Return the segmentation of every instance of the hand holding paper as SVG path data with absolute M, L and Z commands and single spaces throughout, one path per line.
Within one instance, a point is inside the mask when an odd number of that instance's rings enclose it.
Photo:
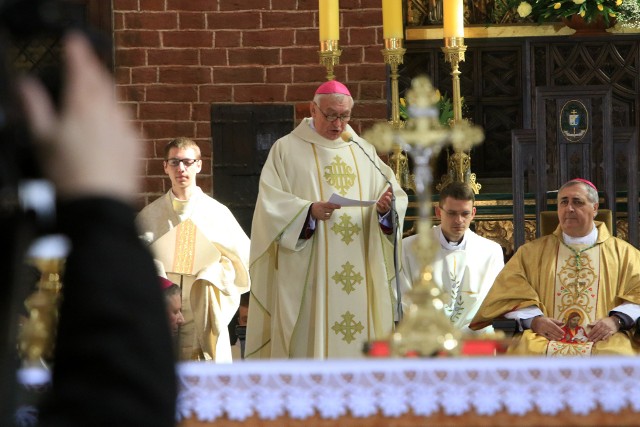
M 343 207 L 358 206 L 369 206 L 377 202 L 374 200 L 358 200 L 346 198 L 339 195 L 334 192 L 329 198 L 328 202 L 337 204 Z

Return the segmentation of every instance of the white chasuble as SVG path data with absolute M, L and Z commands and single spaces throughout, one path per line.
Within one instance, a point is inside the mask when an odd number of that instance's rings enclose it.
M 390 168 L 380 160 L 372 146 L 357 136 L 355 138 L 367 152 L 371 160 L 352 142 L 330 141 L 319 136 L 305 119 L 292 133 L 277 141 L 272 148 L 261 174 L 260 188 L 252 225 L 251 266 L 252 287 L 248 322 L 246 357 L 275 358 L 309 357 L 313 358 L 362 357 L 363 342 L 388 336 L 393 327 L 394 299 L 391 284 L 393 277 L 393 236 L 384 235 L 380 228 L 375 206 L 337 208 L 328 221 L 317 221 L 314 235 L 307 240 L 299 238 L 311 204 L 317 201 L 327 201 L 332 193 L 358 200 L 377 200 L 389 185 L 371 163 L 375 162 L 393 184 L 401 227 L 406 207 L 406 194 L 400 189 Z M 356 135 L 349 126 L 348 131 Z
M 137 218 L 139 227 L 145 234 L 155 259 L 159 261 L 169 280 L 182 287 L 182 310 L 185 322 L 181 327 L 179 336 L 180 356 L 181 360 L 210 360 L 218 362 L 231 362 L 231 353 L 228 326 L 239 305 L 241 294 L 249 289 L 248 262 L 249 241 L 239 225 L 228 209 L 198 189 L 181 212 L 186 218 L 182 222 L 173 207 L 172 196 L 168 193 L 145 208 Z

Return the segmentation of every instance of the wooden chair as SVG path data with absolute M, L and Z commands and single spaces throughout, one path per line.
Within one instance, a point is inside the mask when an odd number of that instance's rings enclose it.
M 540 236 L 551 234 L 555 231 L 559 223 L 557 211 L 542 211 L 540 214 L 540 221 L 538 225 L 540 232 Z M 613 215 L 611 210 L 607 209 L 599 209 L 594 220 L 604 222 L 610 233 L 613 233 Z

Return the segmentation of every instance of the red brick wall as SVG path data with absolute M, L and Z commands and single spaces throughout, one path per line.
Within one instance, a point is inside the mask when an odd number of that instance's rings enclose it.
M 153 200 L 171 187 L 161 168 L 162 149 L 169 140 L 178 136 L 193 137 L 203 149 L 203 171 L 197 183 L 207 192 L 211 191 L 211 159 L 210 104 L 215 103 L 289 103 L 295 106 L 296 122 L 307 115 L 309 102 L 317 85 L 325 80 L 326 69 L 318 63 L 318 0 L 113 0 L 115 71 L 119 94 L 135 115 L 136 124 L 143 133 L 146 149 L 143 193 L 140 200 L 140 206 Z M 340 42 L 343 51 L 339 65 L 335 70 L 336 78 L 348 85 L 356 101 L 352 125 L 359 133 L 376 121 L 386 118 L 385 69 L 382 56 L 381 0 L 342 0 L 340 18 L 341 25 Z

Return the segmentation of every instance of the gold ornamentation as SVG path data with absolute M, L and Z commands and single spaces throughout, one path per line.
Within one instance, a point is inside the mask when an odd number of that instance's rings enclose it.
M 444 39 L 444 46 L 442 49 L 445 55 L 445 61 L 451 63 L 452 89 L 453 92 L 452 97 L 454 118 L 451 124 L 452 128 L 458 126 L 463 122 L 462 111 L 462 100 L 460 88 L 460 78 L 459 63 L 465 60 L 465 53 L 467 48 L 462 37 L 448 37 Z M 471 173 L 471 159 L 468 150 L 457 146 L 454 141 L 453 147 L 454 153 L 450 157 L 448 154 L 448 165 L 447 174 L 441 178 L 441 183 L 438 190 L 442 189 L 448 184 L 455 181 L 464 182 L 468 183 L 477 195 L 481 188 L 481 184 L 477 183 L 475 173 Z
M 555 291 L 559 301 L 556 312 L 562 315 L 570 309 L 578 308 L 590 318 L 596 303 L 597 283 L 597 275 L 593 266 L 591 258 L 583 250 L 578 254 L 574 249 L 564 245 L 576 255 L 566 259 L 558 271 L 559 288 Z M 595 245 L 584 249 L 587 250 L 593 248 Z
M 440 191 L 452 182 L 466 182 L 471 187 L 475 194 L 479 194 L 482 185 L 477 182 L 476 174 L 471 172 L 471 156 L 467 153 L 463 151 L 457 151 L 452 154 L 447 150 L 447 173 L 441 177 L 441 183 L 436 186 L 436 190 Z
M 327 183 L 337 189 L 342 196 L 346 195 L 348 190 L 354 185 L 356 177 L 351 166 L 345 163 L 340 156 L 336 156 L 331 164 L 324 167 L 324 177 Z
M 332 329 L 336 334 L 342 334 L 343 336 L 342 340 L 347 342 L 348 344 L 355 340 L 355 335 L 363 332 L 364 327 L 360 321 L 356 323 L 354 320 L 355 316 L 348 311 L 340 317 L 343 319 L 341 323 L 336 321 L 332 327 Z
M 557 341 L 550 341 L 547 351 L 547 356 L 575 356 L 586 357 L 591 356 L 591 350 L 593 343 L 591 342 L 582 344 L 574 343 L 565 343 Z
M 353 240 L 352 236 L 360 233 L 361 229 L 357 224 L 351 222 L 351 217 L 346 213 L 339 217 L 341 221 L 334 223 L 331 229 L 334 233 L 342 235 L 342 240 L 346 245 L 350 244 Z
M 468 148 L 484 139 L 482 130 L 463 121 L 453 128 L 441 126 L 437 112 L 437 104 L 439 97 L 428 78 L 424 77 L 413 78 L 411 89 L 406 93 L 409 106 L 409 118 L 403 128 L 396 129 L 387 123 L 378 123 L 363 136 L 382 152 L 390 150 L 394 141 L 400 141 L 403 148 L 411 155 L 415 165 L 415 184 L 418 203 L 419 218 L 417 228 L 419 236 L 417 253 L 422 270 L 420 279 L 406 296 L 411 302 L 409 309 L 390 338 L 391 350 L 394 355 L 401 356 L 409 354 L 425 356 L 433 356 L 441 354 L 457 354 L 459 347 L 460 331 L 454 328 L 444 311 L 444 297 L 442 291 L 434 284 L 432 262 L 436 243 L 432 242 L 431 221 L 431 197 L 430 190 L 432 178 L 429 162 L 433 155 L 437 154 L 444 145 L 450 142 L 457 148 Z
M 334 67 L 339 64 L 339 61 L 342 51 L 339 47 L 339 43 L 338 40 L 326 40 L 321 42 L 319 54 L 320 62 L 321 65 L 324 65 L 327 71 L 326 79 L 331 80 L 335 79 Z
M 38 290 L 31 294 L 24 302 L 30 316 L 20 330 L 18 341 L 19 352 L 24 359 L 27 365 L 35 365 L 46 359 L 50 358 L 53 354 L 58 318 L 58 308 L 61 296 L 60 291 L 62 287 L 61 277 L 64 264 L 64 259 L 53 258 L 49 259 L 37 259 L 31 260 L 42 274 L 37 286 Z
M 403 39 L 399 38 L 389 38 L 384 40 L 385 47 L 382 51 L 384 62 L 390 66 L 391 108 L 391 119 L 390 124 L 393 129 L 401 129 L 404 125 L 404 121 L 400 119 L 400 102 L 398 81 L 399 75 L 398 69 L 399 65 L 403 63 L 403 59 L 406 49 L 403 48 Z M 400 186 L 405 189 L 416 189 L 412 186 L 414 179 L 410 172 L 409 164 L 407 155 L 397 143 L 393 143 L 392 152 L 389 158 L 389 165 L 392 169 Z
M 628 224 L 628 220 L 618 219 L 616 222 L 616 237 L 620 238 L 628 242 L 629 241 Z
M 404 189 L 412 189 L 415 193 L 415 176 L 410 173 L 409 162 L 408 157 L 398 144 L 394 144 L 392 153 L 389 158 L 389 165 L 392 169 L 400 186 Z
M 175 256 L 173 268 L 173 272 L 180 274 L 191 274 L 192 272 L 195 260 L 195 251 L 196 227 L 191 219 L 187 219 L 178 226 L 175 243 L 176 247 L 174 252 Z
M 508 255 L 513 254 L 514 250 L 513 237 L 513 219 L 507 220 L 489 220 L 475 221 L 475 232 L 479 235 L 500 244 L 504 251 Z
M 342 288 L 348 295 L 354 290 L 356 285 L 361 283 L 363 279 L 362 275 L 358 272 L 354 272 L 354 266 L 348 262 L 342 265 L 342 272 L 335 272 L 332 278 L 337 284 L 342 284 Z

